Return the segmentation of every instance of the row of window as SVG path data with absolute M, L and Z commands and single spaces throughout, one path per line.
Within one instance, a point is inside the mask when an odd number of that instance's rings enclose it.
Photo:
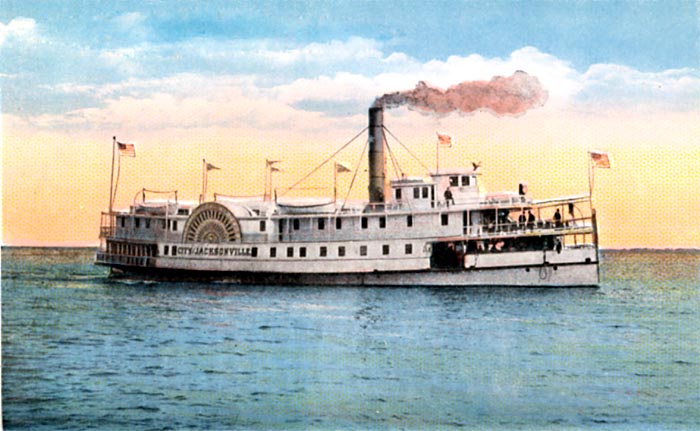
M 152 244 L 132 244 L 116 242 L 107 242 L 107 252 L 110 254 L 132 256 L 143 256 L 152 257 L 156 255 L 156 246 Z
M 153 219 L 148 218 L 134 217 L 133 219 L 134 223 L 133 224 L 135 229 L 140 229 L 143 221 L 143 225 L 145 229 L 151 229 L 151 220 Z M 167 220 L 167 224 L 166 223 L 166 219 L 157 219 L 160 220 L 160 228 L 165 230 L 167 225 L 168 230 L 177 231 L 178 227 L 178 220 Z M 127 217 L 119 217 L 121 227 L 124 228 L 126 227 L 126 221 Z
M 307 247 L 303 246 L 298 248 L 292 247 L 286 247 L 286 257 L 291 258 L 295 258 L 295 253 L 301 258 L 307 258 Z M 174 256 L 178 255 L 176 246 L 165 245 L 163 251 L 163 255 L 167 256 L 169 255 Z M 329 248 L 326 246 L 319 246 L 319 257 L 329 257 Z M 413 255 L 413 244 L 408 243 L 404 245 L 404 255 Z M 346 246 L 337 246 L 337 257 L 346 257 Z M 368 252 L 368 248 L 367 245 L 361 245 L 359 249 L 359 256 L 367 256 Z M 389 256 L 391 253 L 390 245 L 384 244 L 382 247 L 382 255 Z M 269 255 L 270 258 L 278 258 L 277 247 L 271 247 Z M 251 247 L 251 257 L 258 257 L 258 247 Z
M 385 229 L 387 225 L 387 221 L 386 216 L 378 216 L 378 227 L 381 229 Z M 318 218 L 316 221 L 318 230 L 325 230 L 326 226 L 326 218 Z M 293 218 L 295 219 L 289 219 L 293 230 L 300 230 L 300 219 Z M 369 217 L 362 216 L 361 219 L 361 229 L 369 229 Z M 335 218 L 335 226 L 336 230 L 341 230 L 343 226 L 343 218 Z M 266 220 L 260 220 L 259 227 L 260 232 L 265 232 L 267 228 Z M 413 227 L 413 216 L 409 214 L 406 218 L 406 227 Z M 284 221 L 282 218 L 279 222 L 279 230 L 280 232 L 284 231 Z M 447 215 L 448 214 L 443 214 L 443 220 Z
M 296 252 L 300 258 L 307 258 L 307 247 L 298 247 L 298 249 L 290 246 L 286 248 L 286 257 L 291 258 L 295 257 Z M 329 257 L 329 248 L 326 246 L 320 246 L 318 256 L 321 257 Z M 347 254 L 346 246 L 338 246 L 336 252 L 337 257 L 345 257 Z M 413 244 L 408 243 L 404 245 L 404 255 L 413 255 Z M 368 256 L 368 245 L 361 245 L 359 249 L 359 256 Z M 381 249 L 382 251 L 382 255 L 387 256 L 391 254 L 390 245 L 384 244 Z M 270 258 L 278 258 L 277 247 L 270 247 Z
M 167 220 L 166 226 L 166 219 L 159 219 L 161 229 L 166 229 L 174 231 L 178 231 L 178 220 Z M 380 229 L 385 229 L 387 224 L 386 216 L 378 216 L 378 225 Z M 318 230 L 324 230 L 326 225 L 326 218 L 317 218 L 317 224 Z M 368 229 L 369 225 L 369 217 L 361 217 L 361 229 Z M 290 219 L 291 221 L 293 230 L 300 230 L 300 219 Z M 441 214 L 441 224 L 445 226 L 449 224 L 449 214 Z M 144 229 L 151 229 L 151 218 L 143 218 Z M 260 220 L 259 225 L 260 232 L 265 232 L 267 228 L 266 220 Z M 341 230 L 343 225 L 342 218 L 336 218 L 335 221 L 336 230 Z M 413 227 L 413 216 L 409 214 L 406 218 L 406 227 Z M 134 228 L 141 229 L 141 218 L 135 216 L 134 221 Z M 122 228 L 126 228 L 126 221 L 127 217 L 120 217 L 120 224 Z M 280 232 L 284 230 L 283 220 L 279 220 Z

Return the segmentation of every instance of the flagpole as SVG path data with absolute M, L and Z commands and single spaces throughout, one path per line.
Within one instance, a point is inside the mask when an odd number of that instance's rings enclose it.
M 111 197 L 110 208 L 113 208 L 114 201 L 116 198 L 118 187 L 118 186 L 120 175 L 121 154 L 121 152 L 117 158 L 117 172 L 116 179 L 114 183 L 114 187 L 113 194 Z M 115 137 L 115 141 L 116 143 L 116 139 Z
M 594 177 L 595 167 L 592 161 L 591 151 L 589 150 L 587 153 L 588 172 L 589 192 L 589 205 L 592 211 L 593 207 L 592 198 L 593 191 Z
M 438 138 L 436 140 L 436 175 L 439 174 L 439 152 L 440 142 L 439 135 Z
M 116 142 L 116 136 L 113 137 L 112 158 L 111 169 L 110 184 L 109 207 L 109 215 L 111 221 L 111 217 L 113 209 L 113 197 L 112 199 L 113 193 L 114 171 L 115 154 Z
M 337 162 L 334 162 L 334 204 L 337 200 L 337 176 L 338 166 Z

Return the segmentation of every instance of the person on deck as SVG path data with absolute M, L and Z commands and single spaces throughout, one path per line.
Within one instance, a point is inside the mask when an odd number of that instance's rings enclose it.
M 453 196 L 451 191 L 450 188 L 447 188 L 444 193 L 445 202 L 449 208 L 450 202 L 453 206 L 455 204 Z
M 555 226 L 556 228 L 562 227 L 562 219 L 561 214 L 559 209 L 557 208 L 553 218 Z

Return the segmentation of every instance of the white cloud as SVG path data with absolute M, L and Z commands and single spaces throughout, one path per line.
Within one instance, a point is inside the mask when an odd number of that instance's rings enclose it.
M 6 42 L 14 39 L 24 41 L 31 41 L 35 40 L 37 36 L 36 23 L 34 19 L 22 17 L 16 17 L 7 24 L 0 23 L 0 46 L 3 46 Z
M 695 69 L 676 69 L 659 72 L 642 72 L 626 66 L 610 64 L 598 64 L 590 67 L 586 73 L 582 75 L 582 89 L 575 97 L 577 102 L 590 108 L 609 109 L 616 109 L 625 108 L 639 110 L 674 110 L 687 111 L 700 109 L 700 71 Z
M 655 73 L 643 72 L 619 65 L 593 65 L 584 73 L 577 72 L 570 63 L 532 47 L 524 47 L 503 58 L 488 58 L 475 54 L 421 62 L 401 52 L 383 54 L 379 42 L 360 38 L 287 48 L 280 41 L 209 41 L 199 46 L 191 41 L 179 46 L 145 44 L 102 52 L 101 59 L 128 73 L 129 78 L 102 85 L 68 82 L 46 87 L 51 92 L 68 96 L 91 97 L 93 107 L 34 118 L 34 124 L 40 127 L 102 127 L 106 125 L 130 124 L 153 130 L 162 127 L 250 126 L 292 128 L 309 118 L 350 117 L 363 114 L 376 97 L 388 92 L 411 89 L 421 80 L 443 88 L 468 80 L 487 80 L 497 75 L 509 76 L 519 69 L 537 77 L 550 94 L 543 111 L 593 111 L 618 107 L 679 110 L 700 109 L 700 73 L 694 69 L 679 69 Z M 227 62 L 247 64 L 251 67 L 224 73 L 193 68 L 189 71 L 160 77 L 139 73 L 147 58 L 156 63 L 166 56 L 169 49 L 188 61 Z M 138 23 L 143 17 L 129 16 L 122 19 Z

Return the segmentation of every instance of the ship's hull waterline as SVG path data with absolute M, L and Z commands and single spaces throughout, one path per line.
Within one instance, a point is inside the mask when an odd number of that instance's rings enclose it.
M 596 262 L 559 265 L 545 265 L 505 268 L 457 270 L 437 270 L 331 274 L 240 272 L 230 272 L 129 267 L 113 265 L 112 277 L 117 278 L 137 277 L 141 279 L 169 281 L 210 281 L 228 284 L 247 285 L 318 286 L 344 286 L 348 287 L 369 286 L 408 287 L 586 287 L 594 287 L 598 285 L 598 270 Z

